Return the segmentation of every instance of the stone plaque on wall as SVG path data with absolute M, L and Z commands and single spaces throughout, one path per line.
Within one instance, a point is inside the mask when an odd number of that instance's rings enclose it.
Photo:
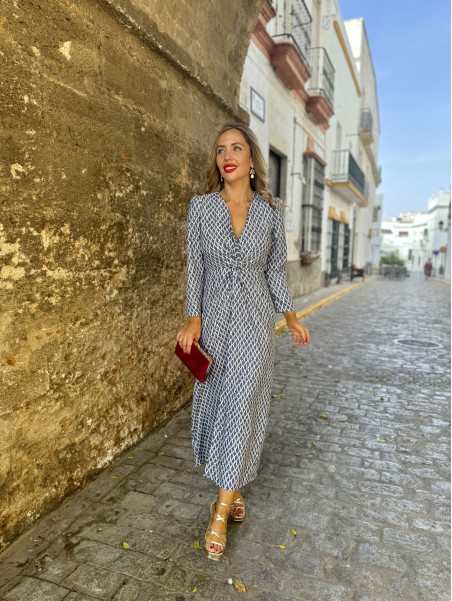
M 251 112 L 261 120 L 265 123 L 265 99 L 260 95 L 251 87 Z

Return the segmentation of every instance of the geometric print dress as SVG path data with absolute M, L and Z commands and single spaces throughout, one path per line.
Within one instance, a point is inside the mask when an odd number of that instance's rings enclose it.
M 187 271 L 186 304 L 187 316 L 201 316 L 201 329 L 200 345 L 214 360 L 204 383 L 196 381 L 194 387 L 191 426 L 195 466 L 205 465 L 204 475 L 226 490 L 238 490 L 256 477 L 264 439 L 272 387 L 275 339 L 275 312 L 293 311 L 293 303 L 288 290 L 285 268 L 287 252 L 282 209 L 272 207 L 254 191 L 243 232 L 238 241 L 233 233 L 230 211 L 218 191 L 191 198 L 186 231 Z M 281 206 L 281 201 L 276 199 L 276 207 Z

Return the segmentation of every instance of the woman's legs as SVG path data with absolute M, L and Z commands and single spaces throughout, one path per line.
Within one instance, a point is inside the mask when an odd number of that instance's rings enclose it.
M 218 500 L 228 506 L 226 506 L 216 503 L 213 509 L 222 517 L 227 517 L 231 510 L 230 506 L 234 499 L 235 491 L 227 491 L 219 487 Z M 223 545 L 220 542 L 217 536 L 210 534 L 206 536 L 206 550 L 212 553 L 221 553 L 223 549 Z M 209 528 L 211 530 L 218 531 L 223 539 L 226 540 L 226 527 L 224 523 L 217 519 L 212 519 Z
M 241 503 L 230 509 L 229 508 L 219 504 L 215 504 L 215 511 L 222 517 L 224 517 L 231 513 L 238 517 L 244 516 L 245 511 L 244 504 Z M 219 487 L 218 500 L 226 505 L 231 505 L 233 501 L 241 497 L 240 491 L 227 491 Z M 211 534 L 206 536 L 206 549 L 212 553 L 221 553 L 223 547 L 219 542 L 219 538 Z M 222 538 L 226 539 L 226 529 L 224 523 L 218 519 L 214 519 L 211 523 L 209 529 L 217 531 L 222 534 Z

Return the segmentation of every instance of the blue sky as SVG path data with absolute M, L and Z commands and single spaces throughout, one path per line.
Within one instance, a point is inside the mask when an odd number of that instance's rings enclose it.
M 339 0 L 343 20 L 364 17 L 377 80 L 381 136 L 378 162 L 382 167 L 382 182 L 376 192 L 384 194 L 383 217 L 389 219 L 409 210 L 427 211 L 428 198 L 441 187 L 449 191 L 451 166 L 450 151 L 450 21 L 450 4 L 448 0 L 439 0 L 427 3 L 416 0 Z

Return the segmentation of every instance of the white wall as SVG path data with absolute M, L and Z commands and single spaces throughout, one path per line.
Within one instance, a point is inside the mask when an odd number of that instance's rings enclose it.
M 377 194 L 375 197 L 374 205 L 375 219 L 372 216 L 372 237 L 371 241 L 372 249 L 372 269 L 374 273 L 378 273 L 380 262 L 381 231 L 381 227 L 383 202 L 383 195 Z
M 372 131 L 373 141 L 370 145 L 365 146 L 361 138 L 357 137 L 359 147 L 357 153 L 358 162 L 365 175 L 368 186 L 367 206 L 358 208 L 357 213 L 354 262 L 359 267 L 366 267 L 370 270 L 373 263 L 373 245 L 372 241 L 373 219 L 373 214 L 377 185 L 371 157 L 373 158 L 374 165 L 378 164 L 378 154 L 380 134 L 380 127 L 376 79 L 365 24 L 362 18 L 346 20 L 344 24 L 351 46 L 355 63 L 360 76 L 360 85 L 361 91 L 358 121 L 358 128 L 361 123 L 361 110 L 370 109 L 372 115 L 373 125 Z
M 450 252 L 448 245 L 448 239 L 449 231 L 448 221 L 450 198 L 450 194 L 442 188 L 430 198 L 428 202 L 428 218 L 429 240 L 429 252 L 431 256 L 434 269 L 434 275 L 440 275 L 440 268 L 445 268 L 446 264 L 446 253 L 435 254 L 435 252 L 445 247 Z M 440 223 L 442 221 L 442 230 Z

